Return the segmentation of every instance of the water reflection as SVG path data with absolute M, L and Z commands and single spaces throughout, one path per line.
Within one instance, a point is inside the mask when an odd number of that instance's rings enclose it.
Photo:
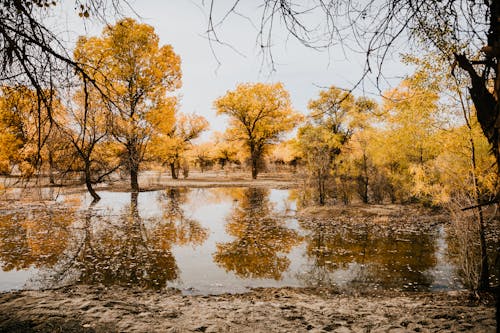
M 116 217 L 108 209 L 97 209 L 93 204 L 88 208 L 77 213 L 66 210 L 53 210 L 47 207 L 27 216 L 18 213 L 0 216 L 0 256 L 3 271 L 26 269 L 32 266 L 47 271 L 41 277 L 45 281 L 38 281 L 43 285 L 55 286 L 70 283 L 134 286 L 157 289 L 165 287 L 168 281 L 178 278 L 178 267 L 171 250 L 174 244 L 199 244 L 207 238 L 207 232 L 195 220 L 186 218 L 180 204 L 186 198 L 177 190 L 169 190 L 157 196 L 163 214 L 144 219 L 139 212 L 138 193 L 130 193 L 130 203 L 124 206 Z
M 283 273 L 289 268 L 290 260 L 285 254 L 289 253 L 293 247 L 300 243 L 301 239 L 297 232 L 286 227 L 282 218 L 277 217 L 269 198 L 269 190 L 254 188 L 233 190 L 234 206 L 230 215 L 227 220 L 226 232 L 237 239 L 227 243 L 217 243 L 214 259 L 217 264 L 243 278 L 266 278 L 280 280 Z
M 113 220 L 97 219 L 98 215 L 94 211 L 92 207 L 85 212 L 85 221 L 76 252 L 59 273 L 72 272 L 77 275 L 79 283 L 111 285 L 132 285 L 150 288 L 163 288 L 167 282 L 176 278 L 178 273 L 176 263 L 170 249 L 171 244 L 156 236 L 156 232 L 161 225 L 155 225 L 151 228 L 146 227 L 146 221 L 139 214 L 137 198 L 138 193 L 130 193 L 130 204 L 124 207 L 118 218 Z
M 28 210 L 24 210 L 19 212 L 0 215 L 0 259 L 2 270 L 6 271 L 27 269 L 32 266 L 39 268 L 52 267 L 60 260 L 68 244 L 71 233 L 70 227 L 75 220 L 75 211 L 68 209 L 59 209 L 52 207 L 43 206 Z
M 306 238 L 307 245 L 306 252 L 309 259 L 306 272 L 299 276 L 307 286 L 337 286 L 341 284 L 351 289 L 369 285 L 373 287 L 381 287 L 391 289 L 428 290 L 431 286 L 434 279 L 429 272 L 436 264 L 436 233 L 417 233 L 371 223 L 357 224 L 341 224 L 334 221 L 308 221 L 301 224 L 305 229 L 310 231 Z
M 57 202 L 41 204 L 32 202 L 19 204 L 22 209 L 0 208 L 0 289 L 6 290 L 6 285 L 1 283 L 11 276 L 7 272 L 34 270 L 34 281 L 26 287 L 54 287 L 70 283 L 131 286 L 156 289 L 172 286 L 201 293 L 243 291 L 245 287 L 318 286 L 349 288 L 376 288 L 414 290 L 453 289 L 453 268 L 445 254 L 447 238 L 434 228 L 407 230 L 355 216 L 350 221 L 326 220 L 296 220 L 290 213 L 298 202 L 288 190 L 271 190 L 252 188 L 196 189 L 171 188 L 160 191 L 136 193 L 101 192 L 102 200 L 93 206 L 82 194 L 61 194 Z
M 208 230 L 202 227 L 198 221 L 187 216 L 182 205 L 186 203 L 188 199 L 188 190 L 185 188 L 181 189 L 175 188 L 170 188 L 161 193 L 160 194 L 158 200 L 163 213 L 163 220 L 160 227 L 156 232 L 157 237 L 167 244 L 188 245 L 186 244 L 200 245 L 208 238 Z

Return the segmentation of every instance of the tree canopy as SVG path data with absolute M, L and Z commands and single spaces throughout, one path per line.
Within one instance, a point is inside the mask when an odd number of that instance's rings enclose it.
M 255 179 L 258 173 L 258 165 L 259 161 L 264 154 L 267 147 L 272 144 L 277 143 L 283 133 L 289 131 L 295 127 L 302 117 L 292 109 L 289 95 L 281 83 L 271 84 L 256 83 L 254 84 L 247 83 L 238 85 L 234 91 L 227 92 L 226 95 L 216 100 L 214 104 L 218 114 L 224 114 L 230 116 L 230 122 L 228 130 L 228 135 L 232 140 L 237 141 L 244 142 L 249 150 L 252 167 L 252 177 Z

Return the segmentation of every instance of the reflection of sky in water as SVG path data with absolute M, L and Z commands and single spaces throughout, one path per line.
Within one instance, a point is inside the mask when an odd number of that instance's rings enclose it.
M 415 290 L 446 290 L 460 287 L 454 277 L 454 268 L 447 260 L 447 247 L 444 229 L 439 227 L 421 234 L 410 233 L 388 234 L 382 229 L 358 229 L 344 225 L 324 225 L 304 224 L 294 218 L 296 204 L 288 190 L 270 190 L 239 188 L 182 188 L 162 191 L 140 192 L 135 203 L 130 193 L 99 191 L 102 198 L 92 209 L 92 214 L 86 214 L 91 201 L 87 194 L 57 195 L 57 201 L 73 205 L 74 209 L 61 214 L 49 214 L 41 227 L 24 230 L 30 224 L 22 221 L 21 215 L 8 219 L 4 210 L 0 226 L 0 265 L 9 271 L 0 271 L 0 290 L 18 289 L 23 287 L 50 286 L 53 281 L 46 276 L 67 274 L 58 281 L 70 282 L 79 279 L 86 283 L 123 284 L 127 285 L 142 284 L 147 287 L 161 288 L 171 286 L 181 289 L 186 293 L 202 293 L 242 292 L 250 287 L 310 286 L 331 286 L 350 289 L 356 288 Z M 77 223 L 68 223 L 72 213 L 78 219 Z M 19 248 L 8 239 L 19 241 Z M 143 279 L 157 279 L 151 284 Z M 44 273 L 40 275 L 35 267 L 42 269 Z M 48 251 L 59 251 L 54 255 Z

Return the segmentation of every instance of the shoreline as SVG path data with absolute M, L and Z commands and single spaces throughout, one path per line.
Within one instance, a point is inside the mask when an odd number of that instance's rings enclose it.
M 327 291 L 297 288 L 258 288 L 244 294 L 227 294 L 208 296 L 181 295 L 178 291 L 169 289 L 158 291 L 113 287 L 72 286 L 54 290 L 34 291 L 14 291 L 0 294 L 0 332 L 199 332 L 393 332 L 495 332 L 495 310 L 490 294 L 482 302 L 472 298 L 470 293 L 465 291 L 441 292 L 381 292 L 368 295 L 350 294 L 332 294 Z

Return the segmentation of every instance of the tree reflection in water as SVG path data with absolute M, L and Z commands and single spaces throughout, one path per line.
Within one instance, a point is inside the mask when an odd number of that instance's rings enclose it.
M 215 262 L 227 271 L 231 271 L 243 278 L 266 278 L 280 280 L 283 273 L 289 268 L 290 260 L 284 255 L 290 252 L 292 248 L 301 242 L 301 238 L 297 232 L 284 226 L 284 221 L 273 212 L 273 206 L 269 200 L 269 191 L 264 189 L 252 188 L 236 189 L 232 191 L 234 206 L 231 214 L 227 220 L 226 229 L 227 233 L 235 237 L 234 241 L 227 243 L 216 243 L 217 250 L 213 257 Z
M 156 236 L 162 241 L 170 244 L 183 245 L 191 244 L 194 245 L 201 245 L 208 237 L 208 231 L 201 226 L 199 222 L 191 218 L 187 217 L 182 205 L 187 201 L 189 190 L 185 188 L 170 188 L 161 193 L 159 199 L 163 214 L 163 219 L 162 226 L 156 232 Z
M 63 255 L 68 244 L 71 232 L 70 227 L 75 219 L 75 209 L 60 209 L 53 207 L 41 206 L 33 209 L 26 209 L 4 215 L 0 215 L 0 259 L 3 271 L 19 270 L 26 269 L 30 267 L 43 268 L 49 268 L 54 267 Z
M 166 246 L 155 237 L 154 230 L 146 228 L 144 221 L 139 214 L 137 198 L 139 193 L 131 193 L 130 205 L 124 208 L 117 221 L 107 221 L 106 227 L 94 225 L 93 220 L 96 216 L 92 213 L 92 207 L 87 211 L 80 246 L 74 260 L 68 263 L 79 276 L 79 282 L 87 284 L 122 285 L 131 285 L 149 288 L 163 288 L 167 282 L 176 278 L 178 273 L 175 260 L 170 250 L 170 246 Z
M 307 244 L 306 253 L 309 258 L 308 269 L 298 277 L 308 286 L 336 286 L 340 275 L 334 275 L 343 271 L 348 288 L 353 289 L 367 285 L 381 286 L 385 289 L 395 289 L 428 290 L 433 281 L 430 271 L 436 264 L 436 246 L 435 235 L 393 229 L 375 224 L 359 224 L 355 225 L 343 224 L 332 221 L 301 222 L 301 225 L 310 232 L 306 239 Z
M 134 286 L 146 288 L 159 289 L 178 277 L 178 268 L 171 250 L 174 244 L 201 244 L 207 237 L 207 231 L 201 227 L 197 221 L 186 218 L 181 203 L 187 199 L 176 190 L 168 190 L 166 195 L 161 195 L 159 199 L 163 215 L 145 219 L 140 216 L 138 204 L 138 193 L 130 193 L 130 203 L 124 207 L 118 216 L 113 216 L 107 211 L 99 210 L 93 205 L 79 214 L 65 210 L 47 210 L 42 214 L 35 215 L 30 219 L 19 221 L 20 214 L 0 216 L 0 256 L 4 270 L 34 267 L 47 270 L 42 282 L 47 287 L 70 283 Z M 40 218 L 46 215 L 52 218 Z

